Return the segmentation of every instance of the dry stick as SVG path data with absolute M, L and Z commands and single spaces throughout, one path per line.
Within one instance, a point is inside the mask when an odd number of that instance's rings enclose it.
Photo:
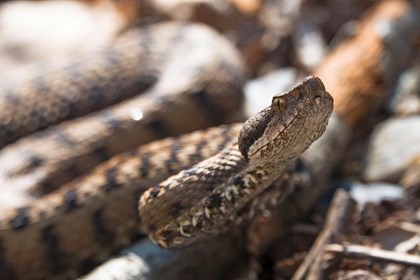
M 367 15 L 361 24 L 357 35 L 345 42 L 329 55 L 315 74 L 323 80 L 327 89 L 335 98 L 335 114 L 331 120 L 326 132 L 305 154 L 302 158 L 304 165 L 303 169 L 296 173 L 309 173 L 310 180 L 295 191 L 286 202 L 273 213 L 273 218 L 292 221 L 308 212 L 316 200 L 327 188 L 327 179 L 339 161 L 351 136 L 351 130 L 356 129 L 378 101 L 384 98 L 375 94 L 376 84 L 383 76 L 393 76 L 383 72 L 398 68 L 391 65 L 391 63 L 398 65 L 404 62 L 402 53 L 393 53 L 392 46 L 413 46 L 416 35 L 420 28 L 407 18 L 414 16 L 409 14 L 409 4 L 405 1 L 382 1 L 372 12 Z M 148 257 L 138 256 L 147 272 L 142 279 L 172 279 L 179 279 L 179 268 L 192 262 L 195 266 L 189 266 L 188 275 L 191 279 L 211 279 L 202 268 L 211 263 L 215 269 L 214 274 L 219 273 L 237 258 L 242 256 L 245 244 L 240 242 L 231 248 L 232 240 L 239 240 L 243 237 L 236 230 L 233 239 L 226 238 L 217 243 L 217 239 L 208 246 L 199 245 L 176 252 L 163 252 L 160 248 L 150 249 L 150 242 L 144 242 L 145 246 L 139 246 L 139 251 L 148 250 Z M 220 258 L 208 253 L 214 244 L 219 244 L 218 248 L 229 247 L 228 251 L 237 253 L 230 254 L 228 258 Z M 133 279 L 131 274 L 127 271 L 127 277 L 122 277 L 124 270 L 130 271 L 124 264 L 116 268 L 120 270 L 119 279 Z M 153 259 L 165 259 L 157 265 L 151 265 Z M 99 279 L 92 274 L 88 279 Z M 227 250 L 221 249 L 219 253 L 224 254 Z M 399 30 L 395 31 L 394 25 L 398 25 Z M 103 276 L 101 280 L 112 279 Z M 409 55 L 408 48 L 403 53 Z M 388 62 L 383 62 L 386 57 Z M 385 47 L 385 38 L 387 42 Z
M 311 266 L 311 272 L 308 277 L 308 279 L 324 279 L 321 277 L 321 261 L 320 254 L 326 244 L 330 244 L 337 241 L 335 239 L 346 234 L 351 224 L 354 211 L 356 204 L 344 190 L 337 190 L 330 208 L 328 212 L 325 224 L 323 230 L 317 238 L 304 260 L 294 275 L 292 280 L 298 280 L 303 279 Z
M 374 248 L 358 245 L 350 245 L 344 246 L 337 244 L 332 244 L 325 246 L 324 250 L 347 257 L 361 259 L 370 259 L 378 261 L 392 262 L 395 263 L 410 266 L 415 266 L 420 267 L 420 257 L 415 255 L 385 250 Z

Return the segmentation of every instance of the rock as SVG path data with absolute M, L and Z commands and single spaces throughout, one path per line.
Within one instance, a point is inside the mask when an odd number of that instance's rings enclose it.
M 365 179 L 369 181 L 396 181 L 408 166 L 416 157 L 420 156 L 420 116 L 412 116 L 408 117 L 393 118 L 378 125 L 372 136 L 366 160 L 366 165 L 364 175 Z
M 396 114 L 402 115 L 415 114 L 420 114 L 420 63 L 403 72 L 399 77 L 395 93 L 390 102 L 389 107 L 390 111 Z
M 350 194 L 353 199 L 356 200 L 359 206 L 363 207 L 364 204 L 369 203 L 379 204 L 380 202 L 385 200 L 390 201 L 397 200 L 403 198 L 404 191 L 402 187 L 398 185 L 389 184 L 385 183 L 377 183 L 365 184 L 357 182 L 350 183 Z

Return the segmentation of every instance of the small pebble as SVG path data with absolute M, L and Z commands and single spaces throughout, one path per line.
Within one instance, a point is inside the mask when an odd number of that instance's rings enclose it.
M 298 26 L 297 30 L 294 34 L 293 38 L 296 46 L 297 58 L 302 66 L 304 66 L 307 70 L 311 70 L 315 68 L 323 59 L 327 51 L 327 45 L 320 30 L 315 26 L 305 22 L 304 22 Z
M 358 204 L 362 207 L 364 204 L 369 203 L 379 204 L 381 202 L 386 200 L 389 201 L 397 200 L 403 198 L 404 192 L 403 188 L 398 185 L 389 184 L 385 183 L 377 183 L 365 184 L 358 182 L 352 182 L 350 185 L 350 194 L 353 199 L 357 201 Z

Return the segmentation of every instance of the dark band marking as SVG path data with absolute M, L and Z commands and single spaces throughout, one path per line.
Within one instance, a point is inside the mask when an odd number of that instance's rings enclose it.
M 113 232 L 106 228 L 106 224 L 104 221 L 103 214 L 102 210 L 98 209 L 93 214 L 93 222 L 95 233 L 97 240 L 103 244 L 108 244 L 106 245 L 112 244 L 112 243 L 115 238 L 115 236 Z
M 17 230 L 23 229 L 24 228 L 28 226 L 30 221 L 28 214 L 28 208 L 24 207 L 22 208 L 18 208 L 15 216 L 10 222 L 11 228 Z
M 72 211 L 78 208 L 78 202 L 77 204 L 78 194 L 76 189 L 69 189 L 64 195 L 64 201 L 65 211 L 68 212 Z
M 174 203 L 169 210 L 169 214 L 174 218 L 178 217 L 180 212 L 184 209 L 184 208 L 181 203 Z
M 155 117 L 149 120 L 150 121 L 145 122 L 146 127 L 153 132 L 154 136 L 155 134 L 157 138 L 164 138 L 169 136 L 169 130 L 167 126 L 165 125 L 164 121 Z
M 28 163 L 28 168 L 32 169 L 41 166 L 45 161 L 45 159 L 37 155 L 31 154 L 32 155 L 28 155 L 26 159 Z
M 66 171 L 62 171 L 66 173 L 68 177 L 72 177 L 74 178 L 79 176 L 80 174 L 80 173 L 79 169 L 76 163 L 72 163 L 64 170 Z
M 140 173 L 141 177 L 145 178 L 148 176 L 150 167 L 150 155 L 144 153 L 140 155 Z
M 64 110 L 59 112 L 61 112 L 60 117 L 57 118 L 57 123 L 61 118 L 61 120 L 66 119 L 70 119 L 78 116 L 77 109 L 75 108 L 75 104 L 73 104 L 73 102 L 64 96 L 62 95 L 59 96 L 57 96 L 57 98 L 60 104 L 63 104 L 59 106 L 61 107 L 62 106 L 66 108 L 67 108 L 68 112 L 66 114 L 62 114 L 62 112 L 64 112 Z
M 2 138 L 3 138 L 5 143 L 9 143 L 15 141 L 18 137 L 16 131 L 16 127 L 14 127 L 10 125 L 0 124 L 0 130 L 3 136 Z M 18 124 L 17 124 L 18 126 L 20 125 Z
M 157 79 L 158 73 L 153 73 L 157 71 L 153 70 L 150 70 L 151 73 L 146 73 L 141 75 L 135 82 L 135 88 L 137 92 L 143 92 L 150 88 L 151 86 L 157 82 L 158 78 Z
M 71 136 L 66 133 L 59 130 L 57 130 L 54 134 L 55 139 L 57 139 L 57 141 L 67 147 L 72 147 L 76 144 L 77 144 L 72 138 Z
M 230 131 L 232 127 L 231 125 L 228 125 L 224 127 L 220 134 L 221 138 L 222 136 L 222 141 L 220 141 L 218 148 L 219 151 L 223 150 L 227 145 L 229 143 L 232 141 L 232 138 L 230 134 Z
M 36 184 L 37 187 L 32 190 L 30 190 L 30 194 L 35 197 L 37 197 L 37 198 L 52 192 L 52 191 L 56 190 L 58 186 L 55 185 L 45 180 L 40 180 L 42 181 L 38 181 Z
M 173 142 L 170 147 L 170 151 L 169 160 L 168 158 L 165 162 L 165 166 L 169 173 L 173 174 L 172 173 L 176 172 L 177 168 L 176 163 L 177 165 L 178 160 L 177 159 L 177 155 L 179 154 L 178 150 L 179 150 L 180 141 L 179 137 L 175 137 L 174 139 L 173 137 Z
M 52 226 L 47 226 L 42 230 L 41 239 L 43 242 L 45 246 L 49 262 L 54 273 L 57 273 L 61 271 L 64 267 L 61 262 L 61 258 L 63 255 L 59 248 L 59 241 L 55 233 L 54 232 L 54 227 Z
M 160 185 L 155 185 L 150 192 L 150 197 L 154 198 L 158 197 L 159 194 L 161 189 L 162 189 L 162 186 Z
M 218 194 L 213 194 L 208 197 L 209 204 L 206 206 L 209 208 L 219 208 L 222 204 L 222 199 L 220 195 Z
M 121 127 L 122 126 L 122 122 L 111 113 L 110 110 L 106 110 L 101 116 L 101 117 L 106 125 L 112 130 L 114 131 Z
M 195 150 L 194 151 L 189 157 L 191 163 L 194 164 L 195 164 L 202 160 L 203 156 L 202 153 L 202 149 L 207 146 L 207 141 L 202 140 L 195 146 Z
M 191 95 L 193 99 L 198 105 L 202 112 L 206 116 L 206 120 L 210 121 L 211 125 L 216 125 L 220 124 L 223 120 L 225 116 L 225 115 L 220 108 L 220 107 L 215 104 L 209 96 L 207 89 L 203 88 L 203 89 L 196 91 L 192 92 Z
M 235 176 L 232 181 L 232 184 L 242 189 L 245 187 L 245 184 L 242 178 L 238 176 Z
M 41 129 L 46 127 L 49 125 L 49 121 L 47 119 L 44 115 L 42 111 L 31 111 L 30 116 L 31 119 L 35 122 L 36 126 L 37 127 L 32 127 L 31 130 L 35 130 L 39 128 L 41 128 Z
M 104 91 L 102 87 L 101 87 L 97 84 L 93 84 L 91 90 L 90 88 L 88 92 L 86 92 L 88 99 L 91 103 L 92 108 L 101 108 L 106 105 L 106 104 L 103 97 L 104 96 L 103 91 Z
M 111 157 L 107 151 L 106 147 L 102 146 L 97 146 L 99 147 L 95 147 L 95 148 L 92 152 L 101 162 L 104 161 L 108 160 Z
M 117 169 L 114 167 L 107 169 L 105 174 L 106 178 L 106 184 L 105 189 L 107 192 L 112 190 L 118 187 L 118 185 L 116 177 L 117 173 Z

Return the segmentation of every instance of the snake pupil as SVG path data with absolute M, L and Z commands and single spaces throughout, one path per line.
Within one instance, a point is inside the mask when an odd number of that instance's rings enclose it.
M 286 102 L 285 102 L 284 98 L 281 97 L 277 97 L 273 99 L 273 106 L 276 112 L 280 113 L 284 111 L 286 106 Z

